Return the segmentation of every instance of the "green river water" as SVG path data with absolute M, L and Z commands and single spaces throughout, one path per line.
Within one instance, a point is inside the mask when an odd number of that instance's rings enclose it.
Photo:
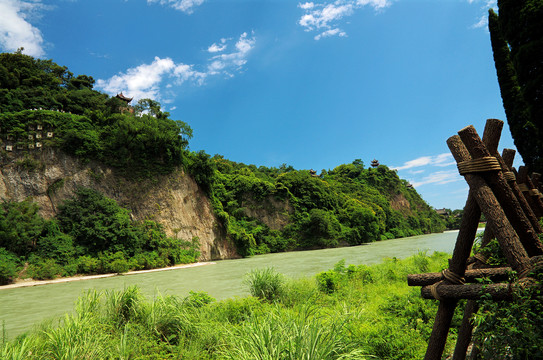
M 0 323 L 9 339 L 31 328 L 42 320 L 57 317 L 72 310 L 76 300 L 84 291 L 92 289 L 99 290 L 121 289 L 133 285 L 138 285 L 144 294 L 152 298 L 155 294 L 185 296 L 191 291 L 204 291 L 218 300 L 231 297 L 248 295 L 248 290 L 243 284 L 243 276 L 252 269 L 272 267 L 279 272 L 291 277 L 300 277 L 313 275 L 319 272 L 331 269 L 338 261 L 345 259 L 346 264 L 374 264 L 386 257 L 405 258 L 425 249 L 429 253 L 436 251 L 452 253 L 456 239 L 457 231 L 448 232 L 383 241 L 359 246 L 318 250 L 261 255 L 243 259 L 218 261 L 214 264 L 204 266 L 166 271 L 62 283 L 31 287 L 0 290 Z

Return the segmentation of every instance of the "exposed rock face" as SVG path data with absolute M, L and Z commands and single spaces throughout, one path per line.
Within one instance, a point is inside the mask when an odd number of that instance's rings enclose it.
M 409 202 L 405 197 L 403 194 L 398 194 L 391 200 L 390 204 L 392 209 L 395 210 L 399 211 L 402 213 L 411 213 L 411 207 Z
M 289 222 L 289 218 L 293 210 L 288 201 L 279 201 L 272 197 L 271 197 L 259 202 L 249 198 L 245 198 L 242 204 L 245 216 L 257 219 L 273 230 L 282 230 Z
M 72 197 L 78 187 L 86 187 L 94 189 L 117 201 L 120 205 L 131 210 L 131 216 L 135 221 L 149 219 L 162 224 L 167 235 L 188 240 L 198 236 L 201 246 L 201 260 L 225 259 L 238 257 L 233 244 L 227 237 L 221 225 L 215 217 L 209 200 L 190 176 L 179 170 L 171 174 L 143 180 L 132 180 L 116 175 L 112 169 L 95 162 L 85 163 L 56 149 L 45 149 L 33 153 L 31 157 L 13 154 L 2 157 L 0 172 L 0 200 L 21 201 L 29 197 L 39 204 L 41 215 L 49 219 L 56 214 L 58 205 L 67 198 Z

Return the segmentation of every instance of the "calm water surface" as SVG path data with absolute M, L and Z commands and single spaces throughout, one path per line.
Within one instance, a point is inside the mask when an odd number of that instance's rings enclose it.
M 387 240 L 360 246 L 309 251 L 261 255 L 243 259 L 218 261 L 213 265 L 151 273 L 46 285 L 23 288 L 0 290 L 0 328 L 4 323 L 7 336 L 11 338 L 31 328 L 35 324 L 45 319 L 57 317 L 72 310 L 77 297 L 87 290 L 114 290 L 137 284 L 145 295 L 152 297 L 157 294 L 186 296 L 191 291 L 204 291 L 217 299 L 248 295 L 247 288 L 242 284 L 244 275 L 253 269 L 273 267 L 279 272 L 292 277 L 309 276 L 329 269 L 340 260 L 345 259 L 346 264 L 372 264 L 380 262 L 386 257 L 405 258 L 425 249 L 430 253 L 437 251 L 452 253 L 458 231 L 450 231 L 445 233 L 419 236 L 401 239 Z

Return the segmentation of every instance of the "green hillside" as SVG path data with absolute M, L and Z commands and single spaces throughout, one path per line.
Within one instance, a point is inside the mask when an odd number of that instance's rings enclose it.
M 150 99 L 141 99 L 132 107 L 122 100 L 93 90 L 94 78 L 86 75 L 75 76 L 65 67 L 18 53 L 2 53 L 0 59 L 0 163 L 16 159 L 23 171 L 39 171 L 41 165 L 33 153 L 52 146 L 85 161 L 96 160 L 113 167 L 120 177 L 149 178 L 181 168 L 190 174 L 209 197 L 226 233 L 234 242 L 240 255 L 245 256 L 262 253 L 352 245 L 392 238 L 444 231 L 445 223 L 408 183 L 384 165 L 367 169 L 360 159 L 317 174 L 308 170 L 296 170 L 286 165 L 270 168 L 233 162 L 218 155 L 212 157 L 204 152 L 191 152 L 188 145 L 193 132 L 187 123 L 170 119 L 170 114 L 162 110 L 159 103 Z M 105 266 L 118 260 L 120 270 L 168 265 L 189 259 L 171 249 L 182 246 L 195 259 L 194 244 L 190 238 L 182 244 L 166 237 L 160 226 L 151 222 L 143 224 L 130 222 L 129 212 L 101 194 L 82 189 L 74 199 L 67 200 L 55 219 L 41 219 L 31 203 L 4 203 L 0 208 L 0 255 L 11 275 L 3 278 L 6 283 L 24 262 L 38 264 L 51 260 L 62 269 L 57 274 L 113 271 Z M 101 213 L 99 226 L 92 225 L 97 211 Z M 147 254 L 142 259 L 134 260 L 139 252 Z

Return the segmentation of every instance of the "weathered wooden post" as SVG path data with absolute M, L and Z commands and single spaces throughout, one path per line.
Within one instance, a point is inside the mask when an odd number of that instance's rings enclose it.
M 528 169 L 524 166 L 520 166 L 518 172 L 518 177 L 521 189 L 527 198 L 532 200 L 528 202 L 530 202 L 535 213 L 537 217 L 543 217 L 543 201 L 539 195 L 539 191 L 535 188 L 528 174 Z
M 499 267 L 495 268 L 467 269 L 464 274 L 465 283 L 472 283 L 476 282 L 476 279 L 484 278 L 488 278 L 493 281 L 500 281 L 507 280 L 508 276 L 511 271 L 511 267 Z M 408 275 L 407 280 L 409 286 L 425 286 L 432 285 L 440 281 L 445 280 L 443 273 L 426 273 L 422 274 L 412 274 Z
M 474 195 L 481 210 L 485 215 L 492 228 L 504 254 L 512 268 L 518 272 L 522 272 L 530 266 L 528 254 L 521 244 L 519 237 L 513 228 L 500 204 L 491 188 L 486 183 L 485 178 L 491 178 L 490 174 L 484 177 L 479 174 L 482 172 L 490 172 L 504 180 L 500 171 L 501 167 L 496 159 L 488 156 L 488 151 L 479 137 L 473 126 L 469 126 L 459 131 L 462 140 L 458 137 L 453 137 L 449 139 L 452 143 L 456 143 L 457 146 L 449 146 L 452 152 L 457 150 L 459 143 L 466 146 L 469 152 L 474 156 L 473 160 L 468 157 L 458 164 L 461 175 L 463 175 L 471 189 L 475 189 Z
M 534 229 L 538 234 L 543 232 L 543 228 L 529 203 L 523 194 L 518 184 L 516 177 L 515 171 L 513 168 L 513 163 L 516 151 L 512 149 L 504 149 L 502 153 L 502 158 L 506 166 L 506 170 L 504 170 L 504 175 L 510 186 L 514 192 L 524 212 L 530 221 Z
M 450 271 L 462 278 L 466 267 L 467 259 L 469 256 L 477 230 L 481 212 L 471 188 L 465 206 L 455 247 L 453 251 L 453 255 L 449 263 Z M 436 315 L 431 335 L 429 339 L 428 346 L 424 359 L 429 360 L 440 359 L 443 352 L 450 327 L 455 308 L 458 300 L 441 300 Z M 454 157 L 457 162 L 466 157 L 469 157 L 469 153 L 458 138 L 459 143 L 454 142 L 449 148 L 454 147 L 456 151 L 451 151 Z M 437 285 L 432 285 L 437 294 Z
M 500 120 L 488 119 L 482 141 L 472 125 L 459 131 L 459 135 L 448 138 L 447 143 L 457 163 L 460 174 L 463 175 L 470 189 L 455 247 L 447 269 L 440 274 L 435 273 L 408 275 L 408 285 L 422 286 L 421 291 L 422 298 L 435 299 L 440 301 L 425 359 L 441 359 L 455 308 L 459 299 L 469 299 L 465 309 L 463 322 L 459 332 L 453 360 L 464 360 L 472 336 L 473 324 L 469 321 L 473 313 L 477 311 L 477 305 L 474 300 L 484 295 L 496 300 L 512 300 L 513 286 L 508 283 L 476 284 L 464 282 L 473 282 L 476 276 L 489 277 L 494 281 L 505 281 L 511 270 L 517 271 L 521 279 L 526 277 L 533 268 L 538 266 L 543 256 L 543 247 L 537 235 L 542 231 L 537 218 L 526 201 L 515 180 L 511 154 L 504 150 L 504 159 L 498 153 L 497 148 L 503 124 Z M 511 268 L 471 269 L 473 265 L 482 265 L 476 262 L 470 265 L 470 269 L 466 269 L 481 212 L 485 214 L 487 221 L 487 228 L 485 232 L 496 237 Z M 529 189 L 535 189 L 528 178 Z M 537 192 L 531 191 L 531 196 Z M 538 193 L 537 200 L 541 201 Z
M 459 136 L 453 136 L 447 140 L 447 144 L 459 166 L 459 170 L 470 186 L 470 192 L 464 210 L 464 214 L 457 241 L 450 264 L 450 270 L 453 274 L 463 276 L 476 232 L 481 209 L 485 215 L 488 223 L 490 223 L 503 247 L 511 247 L 510 251 L 506 251 L 506 256 L 515 269 L 522 271 L 528 268 L 529 259 L 527 254 L 520 244 L 520 240 L 507 219 L 494 194 L 483 178 L 476 174 L 482 171 L 491 171 L 496 172 L 502 169 L 496 160 L 489 160 L 490 164 L 479 161 L 472 161 L 468 151 Z M 427 289 L 422 287 L 421 294 L 428 296 L 428 289 L 432 296 L 441 300 L 436 316 L 425 359 L 439 359 L 443 352 L 455 307 L 457 303 L 457 299 L 449 297 L 441 297 L 441 292 L 438 283 Z M 507 293 L 509 289 L 501 287 L 500 291 Z
M 486 173 L 482 172 L 482 175 L 489 186 L 490 186 L 504 211 L 508 220 L 516 231 L 523 246 L 530 257 L 543 254 L 543 246 L 539 240 L 539 238 L 525 214 L 518 200 L 501 171 L 493 171 Z M 492 157 L 498 162 L 500 169 L 507 168 L 497 150 L 497 143 L 489 142 L 490 148 L 486 147 L 473 126 L 468 126 L 459 132 L 460 137 L 468 149 L 473 159 L 482 159 Z M 485 128 L 485 132 L 494 133 L 500 133 L 503 126 L 503 122 L 496 119 L 489 119 Z

